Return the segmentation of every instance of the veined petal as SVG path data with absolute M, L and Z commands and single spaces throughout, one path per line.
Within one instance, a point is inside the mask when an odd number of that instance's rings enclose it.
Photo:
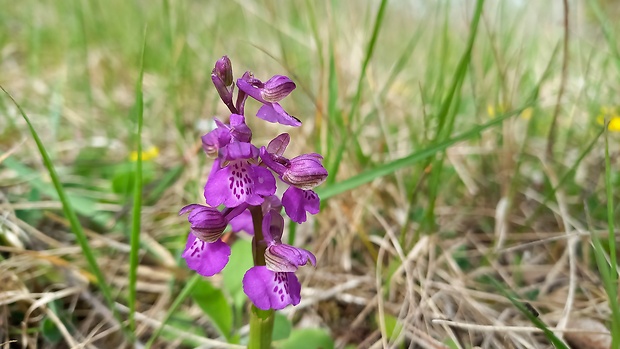
M 215 120 L 218 127 L 209 132 L 201 137 L 203 150 L 210 156 L 216 156 L 219 149 L 230 143 L 231 137 L 228 127 L 223 124 L 216 119 Z
M 294 273 L 280 273 L 269 270 L 264 266 L 254 266 L 245 273 L 243 280 L 243 288 L 245 293 L 257 308 L 264 310 L 274 309 L 277 310 L 282 309 L 290 304 L 297 305 L 301 301 L 300 292 L 301 286 L 297 278 Z
M 205 276 L 212 276 L 220 272 L 228 262 L 231 251 L 230 247 L 220 239 L 212 243 L 208 243 L 198 239 L 193 233 L 189 233 L 185 249 L 182 255 L 190 269 L 195 271 L 199 274 Z
M 264 83 L 263 87 L 261 90 L 261 95 L 264 100 L 268 102 L 277 102 L 281 100 L 290 94 L 296 87 L 295 83 L 291 79 L 286 76 L 280 75 L 275 75 Z

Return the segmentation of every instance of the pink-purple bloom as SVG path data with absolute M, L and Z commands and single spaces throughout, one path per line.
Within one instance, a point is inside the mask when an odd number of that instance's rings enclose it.
M 301 126 L 301 121 L 295 117 L 289 114 L 283 109 L 279 103 L 282 99 L 292 92 L 296 87 L 293 81 L 286 76 L 276 75 L 269 79 L 267 82 L 263 83 L 259 80 L 252 77 L 247 79 L 237 79 L 237 87 L 246 94 L 264 105 L 257 112 L 256 116 L 266 121 L 291 126 Z
M 316 266 L 316 258 L 310 251 L 282 243 L 285 221 L 281 210 L 294 222 L 301 223 L 306 221 L 307 213 L 316 214 L 320 207 L 320 199 L 313 189 L 325 181 L 328 174 L 322 163 L 323 157 L 315 153 L 303 154 L 290 159 L 283 156 L 291 139 L 287 133 L 280 134 L 265 146 L 257 146 L 252 143 L 252 132 L 245 119 L 245 102 L 249 96 L 262 104 L 256 114 L 260 119 L 289 126 L 301 126 L 301 121 L 287 113 L 279 103 L 297 87 L 288 76 L 275 75 L 264 83 L 254 77 L 251 72 L 245 72 L 242 77 L 234 81 L 231 61 L 225 56 L 217 61 L 211 75 L 213 83 L 221 99 L 230 111 L 228 121 L 215 119 L 216 128 L 201 137 L 203 148 L 208 155 L 215 158 L 204 188 L 204 196 L 207 205 L 191 204 L 182 208 L 178 214 L 188 214 L 190 232 L 182 255 L 189 268 L 204 276 L 211 276 L 221 271 L 227 265 L 232 248 L 221 238 L 229 226 L 232 233 L 244 231 L 253 236 L 257 253 L 265 253 L 258 263 L 246 272 L 243 278 L 243 290 L 255 306 L 264 310 L 282 308 L 300 303 L 301 285 L 295 274 L 299 267 L 309 264 Z M 288 186 L 280 199 L 276 194 L 278 183 Z

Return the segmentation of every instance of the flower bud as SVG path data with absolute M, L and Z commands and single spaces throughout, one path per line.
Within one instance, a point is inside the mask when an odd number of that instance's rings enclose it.
M 224 56 L 218 60 L 215 65 L 213 72 L 219 79 L 223 82 L 224 86 L 231 86 L 233 82 L 233 78 L 232 65 L 230 59 L 226 56 Z
M 261 95 L 264 100 L 271 103 L 277 102 L 281 100 L 290 94 L 296 87 L 295 83 L 292 80 L 285 76 L 280 75 L 276 75 L 265 82 L 261 91 Z

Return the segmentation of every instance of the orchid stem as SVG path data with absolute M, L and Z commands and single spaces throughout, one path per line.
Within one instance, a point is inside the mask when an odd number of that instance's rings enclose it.
M 273 309 L 267 310 L 262 310 L 253 305 L 252 304 L 250 318 L 250 332 L 249 336 L 248 349 L 267 349 L 271 348 L 272 335 L 274 323 L 274 318 L 275 312 Z
M 248 349 L 267 349 L 271 348 L 272 335 L 273 331 L 275 312 L 273 309 L 265 310 L 258 309 L 256 306 L 252 305 L 250 315 L 250 331 L 249 336 Z M 263 236 L 262 227 L 263 214 L 261 206 L 251 206 L 250 210 L 252 217 L 254 229 L 253 248 L 254 266 L 265 266 L 265 261 L 264 256 L 266 247 Z

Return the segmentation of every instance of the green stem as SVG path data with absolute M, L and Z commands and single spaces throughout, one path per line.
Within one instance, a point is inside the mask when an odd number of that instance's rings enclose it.
M 259 309 L 252 305 L 250 315 L 250 332 L 249 336 L 248 349 L 267 349 L 271 348 L 271 344 L 274 322 L 275 311 L 272 309 L 266 311 Z M 261 206 L 254 206 L 250 208 L 254 228 L 253 249 L 254 266 L 265 266 L 265 260 L 264 256 L 266 247 L 263 236 L 262 227 L 263 214 Z
M 258 308 L 252 304 L 250 318 L 250 332 L 249 336 L 248 349 L 267 349 L 271 347 L 272 334 L 274 322 L 275 311 L 272 309 L 265 311 Z

